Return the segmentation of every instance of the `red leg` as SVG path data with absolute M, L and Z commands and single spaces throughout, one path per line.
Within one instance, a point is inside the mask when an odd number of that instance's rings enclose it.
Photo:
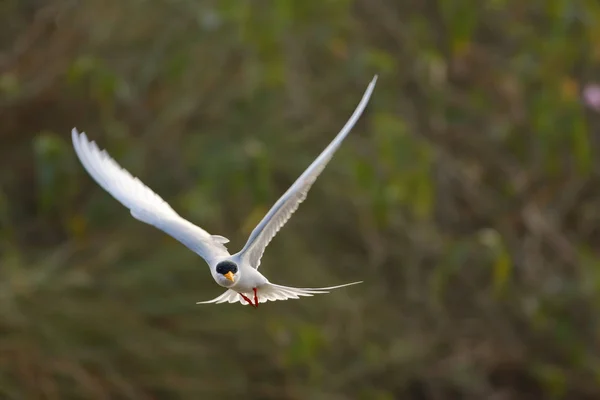
M 248 297 L 241 293 L 239 293 L 245 301 L 247 301 L 249 305 L 250 305 L 254 307 L 256 307 L 253 303 Z
M 259 304 L 258 298 L 257 295 L 257 288 L 253 288 L 254 296 L 254 303 L 256 308 L 258 308 Z

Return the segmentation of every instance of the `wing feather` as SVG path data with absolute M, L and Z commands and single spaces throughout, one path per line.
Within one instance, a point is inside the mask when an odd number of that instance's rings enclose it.
M 245 258 L 253 268 L 258 269 L 264 251 L 273 238 L 285 224 L 306 198 L 311 187 L 362 114 L 368 103 L 377 80 L 376 75 L 370 83 L 357 107 L 342 129 L 325 149 L 274 205 L 252 232 L 244 247 L 238 254 Z
M 198 254 L 208 262 L 216 257 L 228 256 L 229 254 L 224 244 L 229 241 L 225 238 L 217 235 L 211 235 L 204 230 L 179 216 L 166 201 L 123 168 L 104 150 L 100 150 L 94 141 L 90 142 L 84 132 L 80 133 L 74 128 L 72 132 L 72 140 L 77 155 L 85 169 L 100 186 L 122 204 L 129 209 L 132 216 L 137 219 L 161 230 L 173 237 Z

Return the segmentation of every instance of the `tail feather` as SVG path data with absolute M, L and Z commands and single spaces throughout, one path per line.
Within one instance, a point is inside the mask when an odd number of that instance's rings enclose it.
M 211 300 L 199 302 L 195 303 L 198 304 L 219 304 L 227 302 L 230 303 L 234 303 L 238 301 L 241 297 L 238 293 L 230 289 L 228 289 L 228 290 L 219 296 Z
M 264 303 L 268 301 L 272 301 L 292 299 L 298 299 L 301 297 L 309 297 L 318 294 L 325 294 L 332 290 L 361 283 L 363 281 L 359 281 L 335 286 L 318 288 L 296 288 L 268 283 L 258 288 L 257 293 L 259 303 Z M 239 302 L 244 305 L 249 305 L 238 292 L 229 289 L 219 296 L 211 300 L 195 303 L 198 304 L 209 304 L 234 303 Z M 252 300 L 254 293 L 242 293 Z

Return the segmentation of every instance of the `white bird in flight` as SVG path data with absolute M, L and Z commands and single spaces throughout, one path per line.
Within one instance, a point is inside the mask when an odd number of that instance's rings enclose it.
M 278 300 L 297 299 L 302 296 L 326 293 L 330 290 L 360 283 L 356 282 L 336 286 L 319 288 L 297 288 L 273 284 L 258 270 L 263 253 L 268 244 L 296 210 L 301 202 L 306 198 L 308 191 L 360 117 L 369 100 L 377 80 L 377 74 L 371 81 L 355 111 L 336 137 L 273 206 L 252 232 L 244 247 L 238 253 L 231 255 L 225 247 L 229 240 L 223 236 L 212 235 L 183 218 L 166 202 L 158 195 L 114 161 L 105 150 L 100 150 L 94 141 L 89 142 L 85 132 L 79 133 L 75 127 L 72 131 L 72 139 L 75 151 L 86 170 L 97 183 L 117 200 L 130 210 L 132 216 L 165 232 L 202 257 L 209 264 L 211 275 L 217 284 L 227 289 L 223 294 L 211 300 L 197 303 L 202 304 L 227 302 L 249 304 L 256 308 L 261 303 Z

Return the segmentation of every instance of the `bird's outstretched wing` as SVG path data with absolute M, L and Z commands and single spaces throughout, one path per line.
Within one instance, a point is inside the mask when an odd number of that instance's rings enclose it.
M 104 150 L 100 150 L 94 141 L 90 142 L 84 132 L 80 133 L 74 128 L 72 132 L 72 140 L 76 153 L 85 169 L 100 186 L 131 211 L 132 216 L 165 232 L 205 259 L 208 263 L 216 257 L 230 256 L 224 244 L 228 242 L 226 238 L 216 235 L 211 235 L 204 230 L 179 216 L 167 202 L 123 168 Z
M 362 283 L 361 281 L 331 287 L 317 288 L 298 288 L 290 287 L 269 283 L 259 288 L 257 292 L 259 303 L 264 303 L 268 301 L 272 301 L 292 299 L 298 299 L 305 296 L 312 296 L 316 294 L 322 294 L 329 293 L 329 291 L 335 289 Z M 244 305 L 249 305 L 238 292 L 229 289 L 221 295 L 209 301 L 197 302 L 197 304 L 209 304 L 234 303 L 239 302 Z M 254 295 L 253 293 L 242 293 L 252 300 Z
M 238 254 L 246 260 L 253 267 L 258 269 L 264 250 L 273 238 L 305 199 L 310 188 L 328 163 L 344 139 L 352 129 L 366 107 L 376 83 L 377 77 L 376 75 L 370 83 L 355 111 L 342 129 L 333 140 L 315 160 L 283 195 L 279 199 L 255 228 L 243 248 Z

